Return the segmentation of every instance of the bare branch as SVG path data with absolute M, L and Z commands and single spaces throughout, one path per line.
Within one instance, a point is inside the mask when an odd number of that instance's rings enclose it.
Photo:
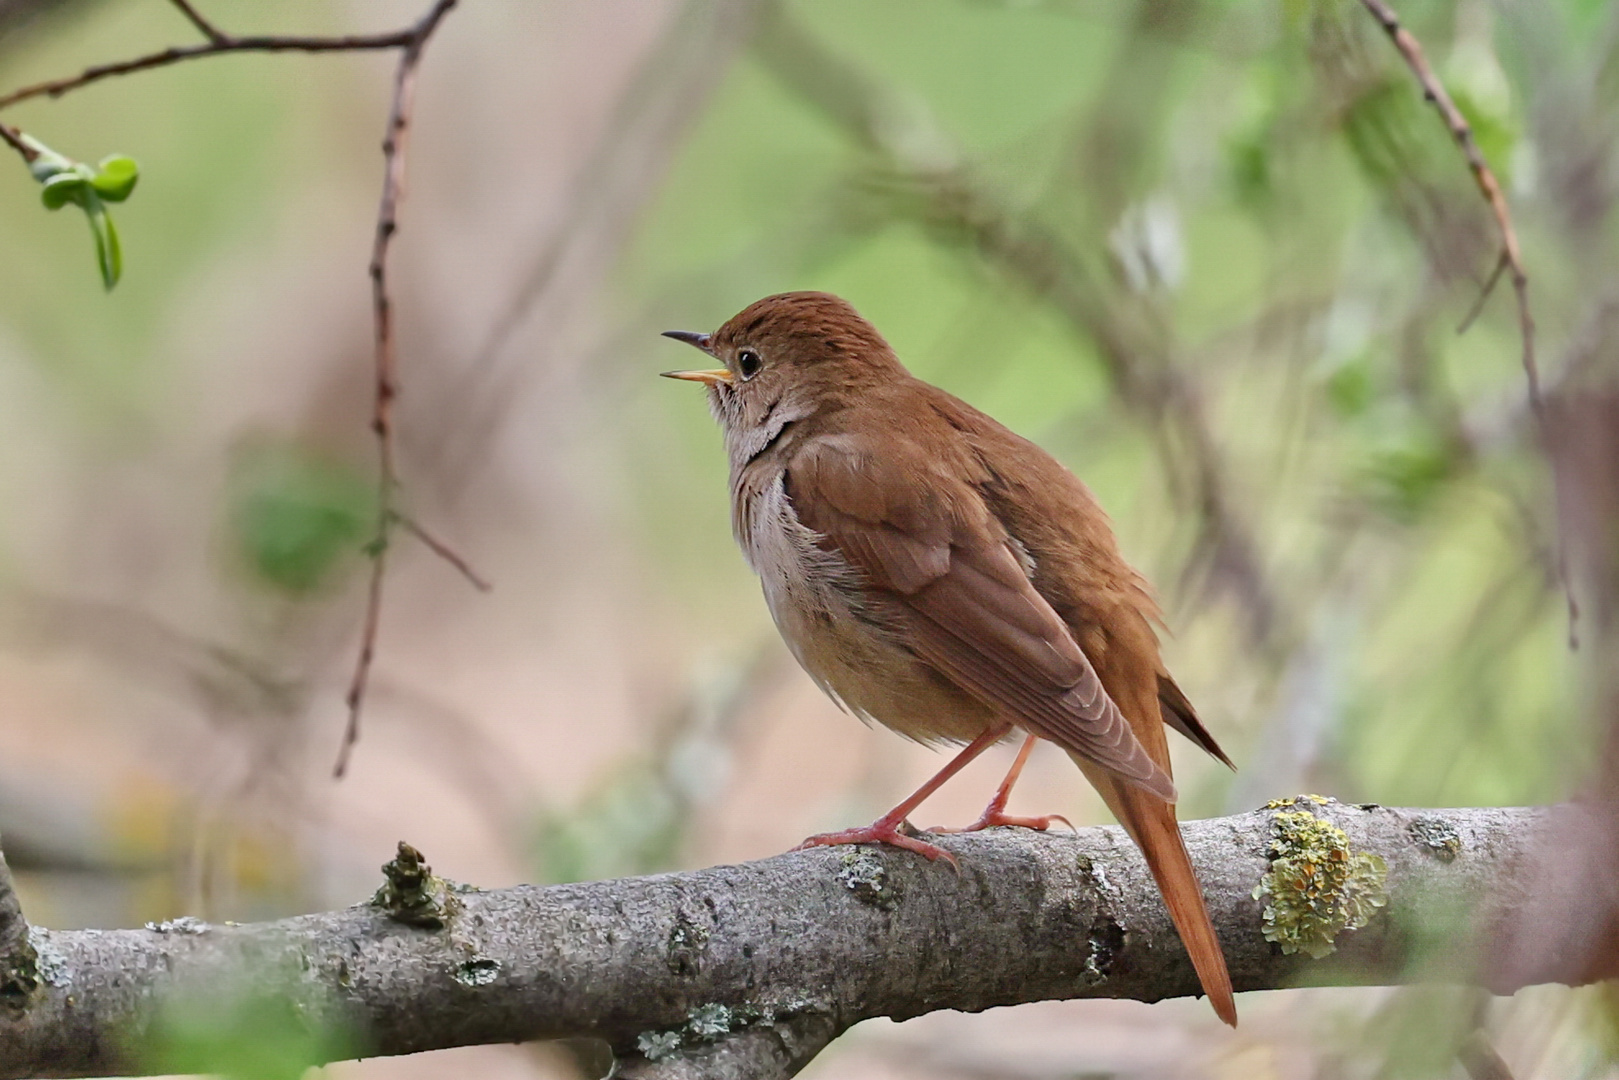
M 400 53 L 384 141 L 384 178 L 369 269 L 372 286 L 376 368 L 372 428 L 377 438 L 379 458 L 377 525 L 367 549 L 372 557 L 360 648 L 346 700 L 349 715 L 333 775 L 342 777 L 359 732 L 359 722 L 375 653 L 392 529 L 403 520 L 393 508 L 399 482 L 393 434 L 392 405 L 397 393 L 397 361 L 392 304 L 387 285 L 387 257 L 397 229 L 416 72 L 426 43 L 458 0 L 435 0 L 429 10 L 409 28 L 387 34 L 328 37 L 282 36 L 235 37 L 224 32 L 199 13 L 188 0 L 170 0 L 208 40 L 206 45 L 170 48 L 138 58 L 89 68 L 74 77 L 39 83 L 0 97 L 0 108 L 43 95 L 56 97 L 106 78 L 207 56 L 253 51 L 333 52 L 398 48 Z M 482 590 L 489 587 L 458 554 L 414 522 L 404 522 L 409 530 Z M 0 137 L 31 162 L 38 155 L 13 131 L 0 123 Z
M 1502 241 L 1501 262 L 1509 273 L 1515 294 L 1522 347 L 1522 364 L 1527 381 L 1529 403 L 1544 439 L 1552 434 L 1541 386 L 1535 343 L 1536 328 L 1529 301 L 1529 281 L 1511 214 L 1499 182 L 1478 147 L 1472 129 L 1429 64 L 1417 39 L 1402 25 L 1396 12 L 1383 0 L 1361 0 L 1365 7 L 1388 35 L 1423 89 L 1423 98 L 1435 107 L 1460 150 L 1498 226 Z M 1566 546 L 1559 530 L 1556 542 L 1556 571 L 1565 595 L 1570 648 L 1578 648 L 1579 608 L 1568 573 Z M 1486 285 L 1478 306 L 1482 304 L 1501 272 L 1499 265 Z M 1471 314 L 1463 325 L 1473 320 Z
M 445 542 L 427 531 L 420 523 L 410 516 L 395 512 L 396 523 L 403 527 L 437 555 L 455 569 L 471 584 L 480 591 L 487 592 L 492 591 L 492 584 L 474 569 L 467 560 Z
M 197 11 L 188 0 L 171 0 L 174 6 L 211 42 L 217 45 L 224 44 L 230 40 L 228 36 L 221 31 Z
M 368 547 L 372 560 L 360 650 L 346 699 L 349 714 L 333 777 L 342 778 L 359 734 L 359 725 L 380 627 L 381 605 L 392 529 L 398 520 L 393 504 L 398 482 L 391 407 L 397 394 L 397 363 L 392 304 L 387 281 L 387 262 L 392 240 L 398 229 L 398 207 L 403 194 L 403 181 L 417 67 L 424 47 L 441 19 L 458 0 L 438 0 L 417 25 L 411 38 L 404 46 L 396 71 L 392 101 L 382 148 L 385 167 L 369 272 L 372 284 L 375 349 L 375 384 L 372 426 L 378 445 L 378 498 L 376 531 Z M 430 543 L 431 548 L 450 558 L 449 549 Z M 464 561 L 454 556 L 451 563 L 464 568 Z
M 22 140 L 20 131 L 0 122 L 0 139 L 21 155 L 25 163 L 31 163 L 37 159 L 39 152 Z
M 108 78 L 166 66 L 193 59 L 244 52 L 334 52 L 383 50 L 408 47 L 431 29 L 454 4 L 456 0 L 438 0 L 431 11 L 411 27 L 390 33 L 325 37 L 268 35 L 239 37 L 228 35 L 201 45 L 171 47 L 135 58 L 89 67 L 75 76 L 36 83 L 0 96 L 0 109 L 41 96 L 57 97 Z
M 1102 996 L 1150 1001 L 1198 993 L 1198 982 L 1138 850 L 1118 828 L 1086 828 L 1075 834 L 1006 829 L 937 838 L 961 859 L 961 874 L 892 849 L 810 850 L 734 866 L 604 882 L 485 891 L 446 885 L 413 860 L 414 878 L 396 871 L 383 903 L 241 927 L 182 923 L 119 931 L 33 931 L 46 975 L 26 1009 L 0 1011 L 0 1080 L 33 1075 L 86 1076 L 147 1067 L 126 1033 L 146 1031 L 174 997 L 246 986 L 258 997 L 284 997 L 311 1023 L 347 1030 L 361 1040 L 347 1052 L 389 1056 L 452 1046 L 566 1037 L 606 1039 L 631 1077 L 788 1076 L 837 1032 L 870 1017 L 906 1018 L 939 1009 L 975 1010 L 1036 1000 Z M 1471 934 L 1424 934 L 1422 927 L 1450 925 L 1494 895 L 1505 912 L 1524 898 L 1576 890 L 1580 881 L 1524 871 L 1559 809 L 1397 810 L 1301 800 L 1298 805 L 1344 830 L 1349 858 L 1373 853 L 1387 863 L 1386 902 L 1362 929 L 1339 933 L 1323 960 L 1283 951 L 1264 936 L 1264 906 L 1252 893 L 1270 869 L 1279 821 L 1269 810 L 1185 824 L 1185 835 L 1239 990 L 1330 984 L 1395 984 L 1421 978 L 1477 981 L 1480 963 Z M 1573 981 L 1569 971 L 1549 967 L 1541 978 Z M 432 896 L 405 896 L 416 883 Z

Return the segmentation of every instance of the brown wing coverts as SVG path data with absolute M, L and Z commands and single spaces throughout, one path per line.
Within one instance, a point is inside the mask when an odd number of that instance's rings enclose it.
M 1094 761 L 1127 782 L 1170 802 L 1176 798 L 1174 784 L 1140 743 L 1060 617 L 1030 583 L 1005 534 L 971 483 L 958 479 L 971 471 L 936 467 L 902 442 L 885 441 L 882 452 L 870 451 L 852 436 L 812 438 L 795 454 L 787 470 L 787 492 L 803 524 L 822 536 L 821 546 L 841 553 L 886 597 L 909 626 L 918 655 L 946 677 L 1017 725 Z

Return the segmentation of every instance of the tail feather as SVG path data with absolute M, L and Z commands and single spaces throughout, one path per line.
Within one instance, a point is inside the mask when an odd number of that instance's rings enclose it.
M 1205 904 L 1202 889 L 1186 849 L 1172 805 L 1116 779 L 1109 772 L 1077 755 L 1070 754 L 1141 850 L 1212 1006 L 1221 1020 L 1234 1028 L 1238 1021 L 1228 969 Z

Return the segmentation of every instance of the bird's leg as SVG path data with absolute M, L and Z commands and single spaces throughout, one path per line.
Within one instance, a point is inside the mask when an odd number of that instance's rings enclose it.
M 929 832 L 950 833 L 965 833 L 1001 825 L 1025 827 L 1041 831 L 1048 829 L 1053 821 L 1060 821 L 1072 829 L 1072 824 L 1062 815 L 1049 815 L 1037 817 L 1022 817 L 1007 815 L 1004 811 L 1011 791 L 1027 761 L 1037 740 L 1037 736 L 1030 734 L 1025 739 L 1009 771 L 977 822 L 961 828 L 930 828 Z
M 813 836 L 802 842 L 795 850 L 818 846 L 833 846 L 864 843 L 884 843 L 916 852 L 931 860 L 942 858 L 959 869 L 958 861 L 945 849 L 918 839 L 902 830 L 910 827 L 906 819 L 911 812 L 949 779 L 1007 733 L 1009 727 L 987 729 L 965 747 L 935 775 L 908 798 L 868 826 Z

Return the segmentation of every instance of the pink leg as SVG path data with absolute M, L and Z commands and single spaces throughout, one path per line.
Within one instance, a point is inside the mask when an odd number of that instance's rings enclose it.
M 1037 736 L 1028 735 L 1008 773 L 979 819 L 973 824 L 960 828 L 932 828 L 930 832 L 948 833 L 969 832 L 1000 825 L 1025 827 L 1042 831 L 1048 829 L 1053 821 L 1060 821 L 1072 829 L 1071 823 L 1060 815 L 1049 815 L 1038 817 L 1018 817 L 1005 814 L 1005 808 L 1011 791 L 1037 741 Z
M 939 846 L 922 841 L 901 831 L 909 814 L 930 795 L 990 746 L 1004 736 L 1008 728 L 987 730 L 966 746 L 933 777 L 908 798 L 869 826 L 813 836 L 802 842 L 795 850 L 818 846 L 834 846 L 864 843 L 885 843 L 919 853 L 931 860 L 942 858 L 959 869 L 957 861 L 950 853 Z

